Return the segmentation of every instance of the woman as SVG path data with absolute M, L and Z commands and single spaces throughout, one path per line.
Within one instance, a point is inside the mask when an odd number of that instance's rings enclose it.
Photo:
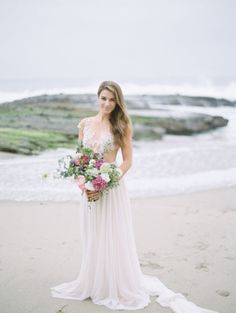
M 132 310 L 145 308 L 151 302 L 150 296 L 158 295 L 155 301 L 164 306 L 170 307 L 175 313 L 216 313 L 216 312 L 200 308 L 180 294 L 175 293 L 163 285 L 157 277 L 143 274 L 140 267 L 135 243 L 130 201 L 123 177 L 132 165 L 132 124 L 127 111 L 122 91 L 119 85 L 112 81 L 105 81 L 100 84 L 97 94 L 99 103 L 99 111 L 97 115 L 82 119 L 78 125 L 79 129 L 79 136 L 78 140 L 83 142 L 85 146 L 91 147 L 97 152 L 102 153 L 106 161 L 116 163 L 117 151 L 121 149 L 123 161 L 119 167 L 122 172 L 118 186 L 110 190 L 108 194 L 104 195 L 95 202 L 92 210 L 88 210 L 88 197 L 95 200 L 99 197 L 98 193 L 92 191 L 82 196 L 80 213 L 82 248 L 82 260 L 79 274 L 76 280 L 51 288 L 52 297 L 82 300 L 90 297 L 95 304 L 104 305 L 113 310 L 121 309 Z

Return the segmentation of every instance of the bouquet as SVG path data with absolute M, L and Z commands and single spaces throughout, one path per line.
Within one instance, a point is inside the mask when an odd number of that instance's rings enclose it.
M 75 156 L 67 155 L 66 158 L 63 158 L 58 161 L 59 165 L 58 169 L 60 177 L 72 177 L 77 180 L 78 186 L 82 191 L 82 195 L 85 191 L 89 202 L 98 200 L 103 193 L 107 193 L 109 189 L 113 188 L 119 184 L 119 179 L 122 174 L 122 172 L 115 164 L 105 161 L 102 154 L 96 153 L 90 148 L 84 146 L 82 142 L 79 142 L 76 147 L 76 151 Z M 98 192 L 96 199 L 94 196 L 94 191 Z

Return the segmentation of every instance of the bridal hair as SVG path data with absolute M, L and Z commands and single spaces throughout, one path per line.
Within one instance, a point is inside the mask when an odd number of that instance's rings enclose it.
M 97 96 L 99 97 L 102 90 L 106 89 L 111 92 L 112 92 L 115 97 L 116 105 L 114 109 L 110 114 L 109 119 L 111 126 L 111 130 L 114 136 L 114 142 L 120 146 L 124 146 L 123 145 L 125 138 L 128 134 L 129 133 L 132 137 L 133 132 L 132 123 L 130 118 L 128 114 L 126 103 L 125 104 L 123 93 L 120 86 L 115 82 L 113 81 L 103 81 L 100 85 L 97 92 Z

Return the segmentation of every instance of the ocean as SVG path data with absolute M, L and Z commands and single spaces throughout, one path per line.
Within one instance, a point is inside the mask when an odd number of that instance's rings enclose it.
M 229 120 L 228 126 L 201 134 L 190 136 L 183 136 L 165 135 L 163 139 L 149 142 L 133 141 L 133 166 L 126 174 L 124 178 L 131 198 L 159 196 L 206 190 L 236 185 L 236 108 L 232 107 L 215 107 L 217 108 L 186 106 L 181 105 L 177 106 L 165 105 L 165 108 L 182 112 L 197 112 L 223 116 Z M 45 151 L 38 156 L 22 156 L 16 155 L 12 157 L 2 154 L 0 161 L 0 200 L 35 201 L 80 201 L 80 191 L 74 181 L 70 179 L 65 180 L 54 178 L 56 171 L 58 159 L 68 154 L 72 154 L 73 150 L 61 148 L 60 149 Z M 236 92 L 235 83 L 232 82 L 226 86 L 196 86 L 183 84 L 178 85 L 156 84 L 134 84 L 124 83 L 124 94 L 170 94 L 177 93 L 185 95 L 193 95 L 219 97 L 231 100 L 236 100 Z M 71 84 L 72 87 L 63 87 L 59 83 L 55 89 L 53 84 L 38 89 L 39 83 L 34 86 L 32 81 L 29 89 L 24 89 L 19 81 L 14 83 L 8 81 L 0 86 L 0 102 L 9 101 L 39 94 L 70 93 L 83 93 L 90 92 L 95 93 L 97 84 L 84 85 L 78 88 Z M 140 110 L 138 114 L 147 115 L 156 115 L 159 111 L 151 110 Z M 119 164 L 122 160 L 120 151 L 117 160 Z
M 133 94 L 139 95 L 142 94 L 156 94 L 160 95 L 179 94 L 193 96 L 205 96 L 219 98 L 224 98 L 229 100 L 236 101 L 236 78 L 215 78 L 214 80 L 206 78 L 193 78 L 189 77 L 183 78 L 170 78 L 172 77 L 162 78 L 156 79 L 147 79 L 143 78 L 127 79 L 114 79 L 122 88 L 124 95 Z M 65 79 L 54 78 L 56 79 L 41 78 L 43 79 L 20 79 L 4 80 L 0 79 L 0 103 L 44 94 L 55 94 L 64 93 L 69 94 L 92 93 L 96 93 L 98 86 L 104 79 L 79 78 Z

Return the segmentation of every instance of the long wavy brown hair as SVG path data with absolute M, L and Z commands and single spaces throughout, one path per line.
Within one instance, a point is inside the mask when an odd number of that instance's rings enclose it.
M 112 81 L 103 81 L 100 85 L 97 92 L 97 96 L 99 97 L 102 90 L 106 89 L 113 93 L 114 97 L 115 97 L 116 105 L 114 109 L 110 114 L 109 119 L 111 126 L 111 130 L 113 134 L 114 138 L 114 142 L 120 146 L 123 146 L 126 135 L 127 137 L 128 131 L 131 135 L 133 135 L 133 131 L 132 122 L 128 114 L 127 108 L 121 88 L 116 82 Z

